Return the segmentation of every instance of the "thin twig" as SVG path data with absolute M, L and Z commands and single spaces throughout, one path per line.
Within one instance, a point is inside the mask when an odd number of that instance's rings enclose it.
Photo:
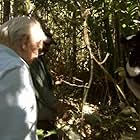
M 98 63 L 100 63 L 100 65 L 101 65 L 105 63 L 110 55 L 111 54 L 107 53 L 103 61 Z
M 83 81 L 82 80 L 75 77 L 73 77 L 73 80 L 83 83 Z
M 62 82 L 70 86 L 82 88 L 84 87 L 85 88 L 90 88 L 87 86 L 83 85 L 79 85 L 68 82 L 64 80 L 62 80 Z

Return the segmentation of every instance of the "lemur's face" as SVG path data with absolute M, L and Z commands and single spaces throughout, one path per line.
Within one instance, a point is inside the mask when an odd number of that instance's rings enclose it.
M 121 43 L 124 47 L 126 52 L 127 52 L 127 57 L 126 70 L 129 76 L 131 77 L 135 77 L 139 75 L 140 75 L 140 32 L 136 33 L 138 34 L 133 35 L 123 38 L 122 37 Z

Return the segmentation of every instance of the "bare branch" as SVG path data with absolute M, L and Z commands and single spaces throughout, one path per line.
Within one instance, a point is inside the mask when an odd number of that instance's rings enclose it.
M 70 86 L 82 88 L 84 87 L 85 88 L 90 88 L 87 86 L 83 85 L 79 85 L 68 82 L 64 80 L 61 81 L 64 82 L 64 83 L 69 85 Z
M 107 53 L 103 61 L 98 63 L 100 63 L 100 65 L 101 65 L 105 63 L 110 55 L 111 54 Z
M 73 77 L 74 80 L 79 82 L 83 83 L 83 81 L 75 77 Z

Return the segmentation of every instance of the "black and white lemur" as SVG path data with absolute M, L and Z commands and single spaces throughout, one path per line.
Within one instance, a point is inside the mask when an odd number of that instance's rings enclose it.
M 139 99 L 140 99 L 140 32 L 138 32 L 134 35 L 132 35 L 121 39 L 121 44 L 124 46 L 127 53 L 127 59 L 125 68 L 126 72 L 126 82 L 128 86 L 135 96 Z
M 126 82 L 129 88 L 133 93 L 139 100 L 140 102 L 140 32 L 138 32 L 134 35 L 132 35 L 121 39 L 121 43 L 125 48 L 125 49 L 127 56 L 127 60 L 125 65 L 126 77 Z M 136 136 L 135 134 L 136 140 L 140 140 L 140 109 L 138 106 L 139 120 L 136 124 L 137 128 L 137 129 Z

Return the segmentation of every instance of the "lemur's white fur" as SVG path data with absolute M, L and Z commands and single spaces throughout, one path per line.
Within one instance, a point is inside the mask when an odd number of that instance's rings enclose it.
M 132 35 L 127 37 L 126 36 L 126 40 L 130 40 L 131 39 L 135 36 L 137 35 Z
M 138 76 L 140 73 L 140 67 L 136 66 L 137 67 L 131 67 L 129 63 L 130 62 L 127 62 L 126 67 L 126 69 L 129 75 L 132 77 Z

